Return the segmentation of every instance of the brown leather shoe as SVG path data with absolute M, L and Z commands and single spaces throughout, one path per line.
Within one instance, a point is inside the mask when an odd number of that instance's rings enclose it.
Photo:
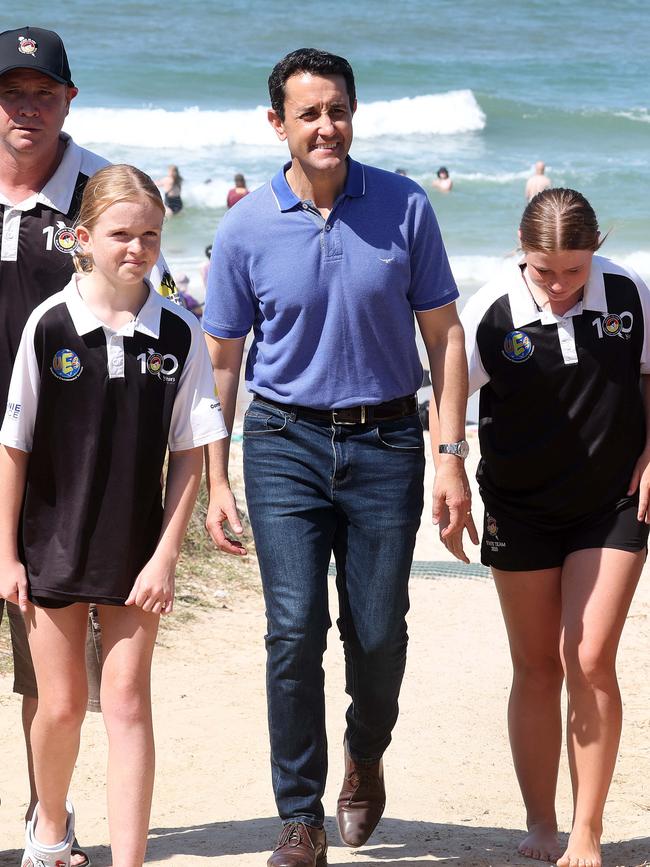
M 347 846 L 356 847 L 363 845 L 368 839 L 377 825 L 383 813 L 385 805 L 385 794 L 382 759 L 370 764 L 356 762 L 349 754 L 345 745 L 345 775 L 337 806 L 337 819 L 341 839 Z
M 273 854 L 268 858 L 267 867 L 327 867 L 327 843 L 324 829 L 311 827 L 301 822 L 291 822 L 284 825 Z

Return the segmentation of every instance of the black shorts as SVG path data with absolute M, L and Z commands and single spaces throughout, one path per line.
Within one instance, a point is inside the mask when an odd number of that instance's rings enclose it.
M 481 547 L 481 561 L 484 565 L 506 571 L 530 571 L 560 567 L 568 555 L 575 551 L 596 548 L 609 548 L 636 552 L 647 548 L 649 526 L 637 520 L 638 496 L 622 498 L 602 512 L 579 524 L 555 529 L 541 529 L 522 520 L 501 513 L 497 506 L 485 507 L 483 537 Z
M 164 204 L 170 209 L 173 214 L 177 214 L 182 210 L 183 206 L 183 202 L 180 196 L 173 196 L 165 195 Z

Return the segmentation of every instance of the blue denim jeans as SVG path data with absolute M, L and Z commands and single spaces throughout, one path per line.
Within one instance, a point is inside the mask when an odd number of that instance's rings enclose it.
M 261 571 L 267 614 L 267 690 L 273 788 L 280 817 L 322 827 L 324 815 L 322 800 L 327 771 L 323 658 L 329 626 L 327 573 L 333 551 L 336 563 L 339 614 L 338 625 L 345 655 L 346 689 L 352 700 L 347 712 L 346 740 L 351 754 L 356 760 L 377 760 L 388 746 L 398 714 L 398 697 L 405 666 L 407 641 L 408 580 L 423 504 L 424 451 L 422 426 L 417 415 L 371 425 L 342 425 L 304 419 L 256 399 L 246 413 L 244 424 L 244 473 L 247 503 Z

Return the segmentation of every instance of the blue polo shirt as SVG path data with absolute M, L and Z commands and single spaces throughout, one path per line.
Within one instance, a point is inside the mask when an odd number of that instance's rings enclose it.
M 214 241 L 203 322 L 204 331 L 218 338 L 239 338 L 254 330 L 246 367 L 247 390 L 283 403 L 325 409 L 376 404 L 415 392 L 422 383 L 422 369 L 415 339 L 414 311 L 424 311 L 447 305 L 459 297 L 435 216 L 424 190 L 407 177 L 361 164 L 348 158 L 348 172 L 345 186 L 326 222 L 311 202 L 302 202 L 289 187 L 285 175 L 289 163 L 269 182 L 243 199 L 223 217 Z

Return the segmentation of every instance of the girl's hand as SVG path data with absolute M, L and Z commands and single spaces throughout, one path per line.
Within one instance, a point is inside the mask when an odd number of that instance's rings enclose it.
M 144 611 L 156 614 L 167 614 L 172 613 L 175 589 L 175 572 L 176 560 L 163 559 L 154 555 L 144 567 L 138 576 L 124 605 L 136 605 Z
M 650 446 L 648 444 L 637 460 L 630 482 L 629 488 L 627 493 L 629 497 L 639 490 L 639 503 L 637 515 L 637 520 L 650 524 Z
M 470 541 L 475 545 L 478 544 L 478 535 L 470 510 L 465 514 L 465 522 L 459 529 L 454 532 L 450 532 L 450 519 L 448 506 L 444 505 L 442 509 L 439 520 L 439 536 L 441 541 L 452 555 L 457 559 L 469 565 L 470 561 L 464 550 L 463 537 L 463 533 L 466 527 Z
M 12 559 L 7 561 L 0 561 L 0 597 L 12 603 L 18 604 L 23 613 L 27 612 L 29 603 L 28 596 L 28 581 L 25 569 L 22 563 L 17 560 Z

